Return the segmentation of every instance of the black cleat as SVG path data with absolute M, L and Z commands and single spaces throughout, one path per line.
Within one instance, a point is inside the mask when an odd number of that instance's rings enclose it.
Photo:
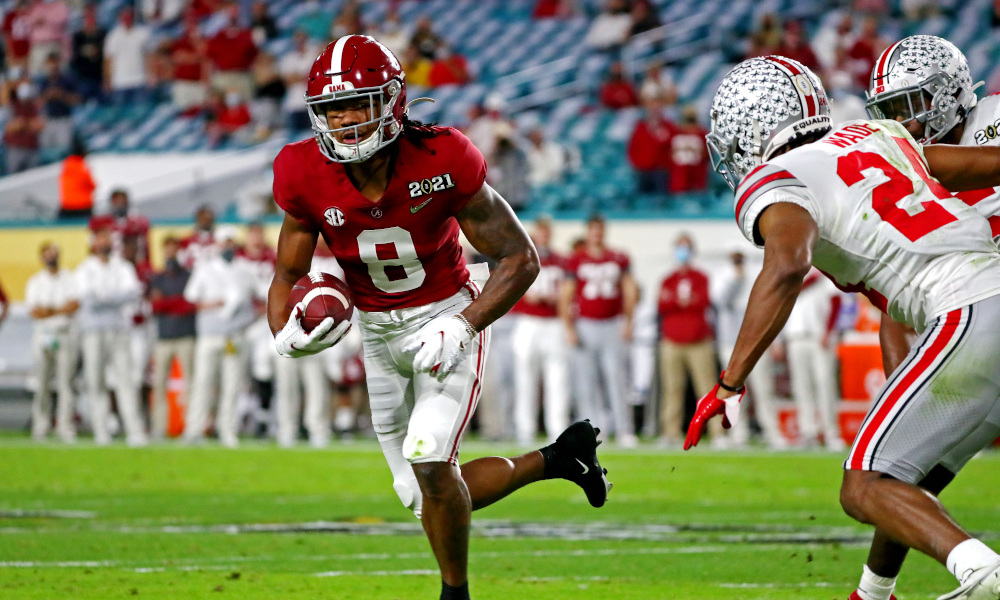
M 557 440 L 542 451 L 546 459 L 545 478 L 561 478 L 574 482 L 583 489 L 590 503 L 594 508 L 603 506 L 612 487 L 606 476 L 607 470 L 601 467 L 595 450 L 601 442 L 596 439 L 600 430 L 592 426 L 589 419 L 574 423 L 558 436 Z

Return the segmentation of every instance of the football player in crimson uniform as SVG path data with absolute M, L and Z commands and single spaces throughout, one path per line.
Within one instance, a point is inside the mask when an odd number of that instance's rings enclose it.
M 351 34 L 331 43 L 315 62 L 308 79 L 306 100 L 316 139 L 288 144 L 274 161 L 274 197 L 286 214 L 278 241 L 276 273 L 269 292 L 268 317 L 280 354 L 293 357 L 316 353 L 337 342 L 351 325 L 328 319 L 307 334 L 300 325 L 301 304 L 289 310 L 284 306 L 294 283 L 308 272 L 319 234 L 323 236 L 343 269 L 359 315 L 373 423 L 402 503 L 419 515 L 442 573 L 442 598 L 467 598 L 467 554 L 471 510 L 487 506 L 528 483 L 548 478 L 567 478 L 582 486 L 593 506 L 603 505 L 610 487 L 596 458 L 596 430 L 587 421 L 571 425 L 552 446 L 514 458 L 486 457 L 458 466 L 459 444 L 477 403 L 489 339 L 488 325 L 511 308 L 530 285 L 540 269 L 536 251 L 507 203 L 485 182 L 486 166 L 481 153 L 456 129 L 423 125 L 407 119 L 405 76 L 396 57 L 373 38 Z M 498 262 L 485 287 L 470 277 L 459 243 L 460 229 L 478 251 Z
M 736 190 L 736 218 L 744 236 L 765 251 L 764 266 L 754 285 L 734 351 L 717 384 L 700 402 L 690 426 L 686 447 L 696 445 L 710 418 L 724 414 L 724 426 L 737 419 L 744 379 L 783 326 L 812 264 L 845 290 L 862 292 L 892 319 L 921 331 L 918 341 L 889 378 L 864 421 L 847 460 L 839 499 L 851 517 L 880 528 L 889 538 L 937 559 L 959 579 L 959 588 L 941 598 L 946 600 L 1000 598 L 1000 555 L 959 527 L 937 500 L 918 485 L 954 448 L 965 447 L 965 455 L 953 458 L 957 469 L 980 449 L 967 443 L 990 416 L 1000 412 L 1000 380 L 995 376 L 1000 348 L 1000 253 L 991 238 L 989 221 L 950 193 L 1000 185 L 1000 147 L 919 146 L 901 124 L 893 120 L 851 121 L 831 128 L 826 95 L 818 78 L 802 65 L 782 57 L 770 56 L 745 60 L 726 76 L 715 96 L 708 144 L 716 168 Z
M 867 105 L 869 116 L 876 119 L 891 119 L 901 122 L 921 144 L 956 144 L 966 146 L 1000 146 L 1000 93 L 978 100 L 974 90 L 982 84 L 974 85 L 966 58 L 960 50 L 947 40 L 934 36 L 918 35 L 905 38 L 887 48 L 878 59 L 870 77 Z M 858 589 L 850 595 L 850 600 L 889 600 L 909 548 L 891 540 L 882 530 L 877 528 Z M 880 333 L 884 369 L 887 377 L 901 364 L 910 350 L 915 334 L 914 330 L 883 315 Z M 1000 189 L 989 188 L 957 193 L 957 197 L 988 219 L 995 240 L 1000 234 Z M 961 445 L 931 470 L 919 485 L 934 495 L 939 494 L 953 479 L 961 464 L 955 463 L 969 452 Z M 967 438 L 967 443 L 978 446 L 981 439 L 991 440 L 1000 437 L 1000 421 L 987 419 L 976 434 Z

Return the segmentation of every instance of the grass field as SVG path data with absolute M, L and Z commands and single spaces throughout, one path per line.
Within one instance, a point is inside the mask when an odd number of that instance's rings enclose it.
M 35 445 L 24 438 L 0 437 L 0 599 L 219 598 L 260 599 L 436 599 L 440 581 L 418 522 L 398 504 L 378 448 L 370 441 L 326 450 L 280 450 L 268 445 L 248 445 L 238 450 L 165 446 L 146 448 Z M 642 451 L 603 453 L 602 460 L 616 486 L 604 509 L 591 509 L 579 489 L 565 481 L 538 483 L 474 515 L 475 534 L 471 544 L 471 590 L 476 599 L 723 599 L 746 598 L 846 599 L 859 576 L 870 532 L 842 515 L 837 499 L 841 456 L 828 454 L 715 453 L 699 449 L 693 453 Z M 993 454 L 974 460 L 943 498 L 958 520 L 982 535 L 995 548 L 1000 540 L 1000 456 Z M 934 598 L 954 587 L 954 580 L 936 562 L 913 555 L 900 577 L 899 600 Z M 506 450 L 469 442 L 463 460 Z

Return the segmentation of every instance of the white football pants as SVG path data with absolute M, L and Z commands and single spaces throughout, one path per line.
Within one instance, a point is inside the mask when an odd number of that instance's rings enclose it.
M 319 353 L 299 358 L 278 357 L 275 370 L 275 388 L 277 431 L 277 443 L 284 448 L 294 446 L 297 437 L 301 405 L 304 389 L 304 423 L 309 435 L 310 444 L 315 447 L 325 447 L 330 441 L 330 389 L 324 369 L 324 357 Z
M 247 383 L 248 367 L 248 341 L 244 331 L 229 336 L 219 335 L 198 335 L 195 346 L 195 362 L 191 397 L 187 410 L 184 437 L 185 441 L 192 442 L 203 438 L 209 413 L 213 406 L 214 391 L 217 381 L 217 375 L 222 375 L 219 383 L 218 404 L 215 426 L 219 441 L 224 445 L 232 447 L 238 445 L 236 408 L 238 395 Z
M 819 429 L 816 418 L 818 412 L 826 444 L 840 446 L 842 442 L 831 441 L 842 439 L 837 415 L 838 397 L 838 388 L 836 380 L 836 363 L 833 351 L 823 348 L 818 337 L 810 336 L 798 336 L 787 339 L 787 359 L 792 389 L 796 406 L 800 440 L 807 443 L 817 440 Z
M 536 432 L 538 401 L 540 382 L 544 383 L 544 427 L 550 443 L 569 425 L 569 356 L 565 326 L 559 318 L 519 315 L 513 334 L 515 386 L 514 412 L 517 441 L 523 446 L 533 445 Z
M 65 441 L 71 441 L 75 436 L 73 417 L 75 399 L 71 385 L 71 380 L 75 365 L 76 353 L 73 344 L 73 337 L 69 332 L 41 335 L 36 332 L 33 341 L 33 347 L 36 383 L 32 406 L 32 436 L 43 437 L 49 432 L 50 426 L 51 398 L 51 379 L 55 376 L 58 399 L 56 410 L 56 432 Z
M 100 445 L 108 444 L 111 438 L 107 427 L 110 406 L 108 374 L 114 383 L 117 404 L 128 444 L 141 445 L 147 441 L 139 415 L 138 394 L 132 363 L 132 354 L 130 330 L 121 330 L 89 331 L 82 334 L 82 343 L 85 378 L 95 442 Z

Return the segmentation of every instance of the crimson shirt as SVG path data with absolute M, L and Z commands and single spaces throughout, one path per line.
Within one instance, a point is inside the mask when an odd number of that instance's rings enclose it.
M 249 71 L 258 53 L 257 48 L 252 39 L 252 33 L 249 29 L 235 28 L 227 28 L 220 30 L 208 43 L 208 55 L 215 68 L 221 71 Z
M 2 27 L 2 32 L 8 43 L 8 49 L 11 54 L 7 59 L 22 59 L 28 56 L 30 49 L 30 39 L 31 27 L 28 21 L 25 10 L 15 10 L 8 12 L 4 19 Z
M 565 267 L 566 259 L 552 252 L 546 248 L 538 248 L 540 267 L 538 275 L 529 289 L 511 310 L 511 312 L 533 316 L 551 318 L 558 316 L 558 301 L 560 284 L 565 278 Z
M 707 311 L 710 305 L 708 276 L 695 269 L 687 268 L 673 272 L 663 281 L 658 301 L 658 312 L 661 318 L 662 338 L 677 344 L 692 344 L 712 338 L 713 332 L 707 320 Z
M 478 149 L 458 130 L 447 127 L 433 127 L 438 136 L 422 140 L 423 147 L 416 145 L 404 136 L 397 138 L 398 152 L 388 185 L 381 199 L 375 203 L 361 195 L 347 176 L 345 166 L 325 159 L 313 138 L 285 145 L 274 161 L 274 197 L 280 207 L 303 226 L 321 233 L 343 269 L 356 306 L 362 311 L 383 311 L 430 304 L 455 294 L 467 284 L 469 277 L 459 240 L 459 225 L 455 218 L 471 197 L 481 189 L 486 177 L 486 163 Z
M 629 272 L 630 266 L 629 257 L 623 253 L 604 248 L 598 256 L 593 256 L 584 249 L 573 254 L 568 261 L 567 272 L 577 282 L 575 300 L 579 317 L 596 319 L 608 319 L 623 314 L 623 301 L 621 280 L 623 275 Z
M 659 119 L 655 122 L 651 123 L 647 118 L 637 123 L 629 142 L 627 152 L 630 161 L 635 169 L 642 171 L 651 171 L 659 169 L 669 169 L 671 165 L 671 145 L 675 130 L 675 125 L 665 119 Z

